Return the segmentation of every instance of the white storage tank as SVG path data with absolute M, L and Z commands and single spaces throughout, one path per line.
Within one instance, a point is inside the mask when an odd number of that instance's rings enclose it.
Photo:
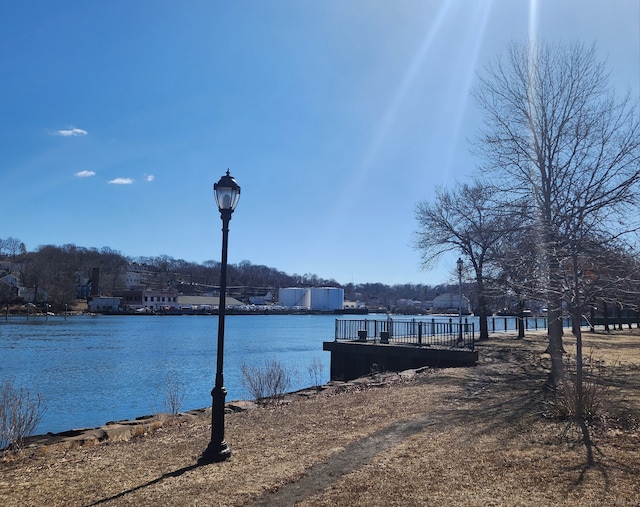
M 279 291 L 279 301 L 282 306 L 290 308 L 296 307 L 310 309 L 311 305 L 311 298 L 310 289 L 306 288 L 281 288 Z
M 311 310 L 324 311 L 342 310 L 344 307 L 344 289 L 329 287 L 323 287 L 319 288 L 310 288 L 311 296 Z

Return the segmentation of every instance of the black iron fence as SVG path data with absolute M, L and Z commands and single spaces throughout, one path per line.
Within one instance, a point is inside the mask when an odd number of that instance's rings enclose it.
M 335 330 L 335 340 L 370 341 L 382 343 L 403 344 L 430 346 L 463 347 L 473 350 L 475 342 L 475 326 L 466 319 L 461 322 L 456 319 L 450 318 L 444 321 L 432 319 L 428 320 L 413 319 L 409 320 L 385 319 L 378 320 L 374 319 L 336 319 Z

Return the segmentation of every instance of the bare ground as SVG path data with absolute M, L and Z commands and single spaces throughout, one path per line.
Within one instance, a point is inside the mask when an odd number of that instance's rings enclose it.
M 588 427 L 595 463 L 589 466 L 582 432 L 571 420 L 556 418 L 544 387 L 548 365 L 543 334 L 532 334 L 523 341 L 506 334 L 479 344 L 480 360 L 478 367 L 430 370 L 407 380 L 351 386 L 341 392 L 310 397 L 282 405 L 226 415 L 226 438 L 234 452 L 227 462 L 197 467 L 197 458 L 208 442 L 210 430 L 208 417 L 184 419 L 131 440 L 76 449 L 26 450 L 21 454 L 0 456 L 0 506 L 176 505 L 276 506 L 402 506 L 425 505 L 511 506 L 567 505 L 640 505 L 640 334 L 634 330 L 584 335 L 591 362 L 597 366 L 598 379 L 607 389 L 602 390 L 603 407 Z M 571 354 L 572 338 L 566 336 L 566 349 Z

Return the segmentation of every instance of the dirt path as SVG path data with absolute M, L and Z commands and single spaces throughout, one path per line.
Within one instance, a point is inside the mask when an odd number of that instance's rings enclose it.
M 403 442 L 431 427 L 462 424 L 469 417 L 482 417 L 478 412 L 496 410 L 515 419 L 521 417 L 529 404 L 522 400 L 509 399 L 509 409 L 500 403 L 497 407 L 490 403 L 486 404 L 480 401 L 483 391 L 498 382 L 505 385 L 505 390 L 520 390 L 522 381 L 529 383 L 531 371 L 539 368 L 531 364 L 529 354 L 518 354 L 508 349 L 503 351 L 493 351 L 492 357 L 485 357 L 485 363 L 474 368 L 452 370 L 446 381 L 450 387 L 457 386 L 458 392 L 456 399 L 440 406 L 439 410 L 407 420 L 398 421 L 370 435 L 349 444 L 341 451 L 333 455 L 325 462 L 318 464 L 307 470 L 305 476 L 296 481 L 289 483 L 272 492 L 266 492 L 255 500 L 244 505 L 252 507 L 270 507 L 293 506 L 328 489 L 345 475 L 362 468 L 378 456 L 393 455 L 395 451 Z M 528 370 L 529 375 L 523 375 L 524 370 Z M 432 384 L 440 381 L 433 379 Z
M 338 478 L 355 470 L 370 462 L 372 458 L 389 450 L 402 441 L 424 430 L 428 427 L 436 424 L 436 418 L 429 416 L 409 421 L 403 421 L 396 423 L 361 440 L 351 443 L 341 452 L 333 456 L 326 462 L 312 467 L 302 479 L 286 485 L 272 493 L 266 493 L 253 502 L 245 505 L 252 507 L 264 507 L 271 506 L 278 507 L 291 506 L 315 494 L 320 493 L 333 484 Z

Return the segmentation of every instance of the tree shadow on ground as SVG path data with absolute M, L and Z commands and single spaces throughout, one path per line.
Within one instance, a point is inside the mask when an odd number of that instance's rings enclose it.
M 493 356 L 484 367 L 478 370 L 478 375 L 469 380 L 466 389 L 466 404 L 461 423 L 467 418 L 482 422 L 472 430 L 476 436 L 489 432 L 499 432 L 508 438 L 521 439 L 520 428 L 527 424 L 546 420 L 552 425 L 554 421 L 561 422 L 552 413 L 549 401 L 553 394 L 545 387 L 548 373 L 543 362 L 535 357 L 536 353 L 524 350 L 502 350 L 486 352 Z M 611 484 L 610 475 L 613 467 L 627 473 L 637 472 L 605 455 L 604 451 L 596 443 L 588 422 L 583 418 L 571 419 L 567 424 L 560 441 L 554 438 L 551 444 L 572 443 L 569 434 L 571 428 L 576 431 L 575 444 L 584 448 L 584 458 L 582 462 L 565 470 L 558 470 L 558 474 L 579 472 L 574 485 L 578 487 L 586 481 L 588 472 L 595 471 L 602 478 L 605 491 L 609 490 Z M 614 387 L 631 387 L 634 383 L 632 378 L 607 379 Z M 617 405 L 610 399 L 608 405 L 615 410 Z M 492 389 L 492 385 L 500 383 L 499 389 Z
M 112 496 L 101 499 L 86 505 L 86 507 L 91 507 L 100 505 L 123 498 L 129 495 L 162 482 L 167 479 L 179 477 L 184 474 L 198 468 L 204 465 L 197 463 L 171 472 L 169 472 L 157 478 L 124 491 Z

